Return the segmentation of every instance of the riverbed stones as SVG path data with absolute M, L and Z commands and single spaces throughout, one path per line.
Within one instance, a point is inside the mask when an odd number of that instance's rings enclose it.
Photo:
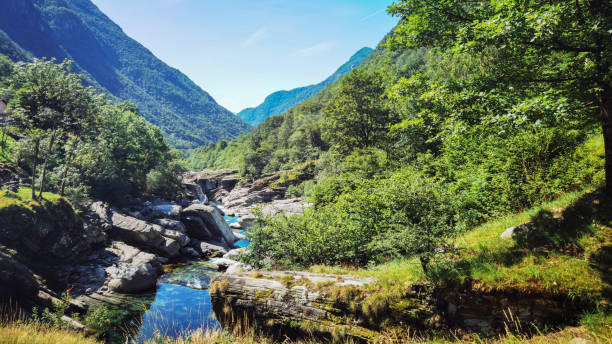
M 151 216 L 157 218 L 167 218 L 176 220 L 180 219 L 181 214 L 183 209 L 182 206 L 174 204 L 166 203 L 155 205 L 151 208 Z
M 231 250 L 222 256 L 224 257 L 222 258 L 233 260 L 239 259 L 238 258 L 243 255 L 247 252 L 247 248 L 239 248 Z
M 184 209 L 183 214 L 184 217 L 198 217 L 202 220 L 206 227 L 214 236 L 213 238 L 218 237 L 222 237 L 228 247 L 232 247 L 235 240 L 233 233 L 224 219 L 220 211 L 215 207 L 202 204 L 195 204 Z
M 113 242 L 109 250 L 115 254 L 119 260 L 117 264 L 106 268 L 106 272 L 109 277 L 108 284 L 109 289 L 116 292 L 129 294 L 152 290 L 156 287 L 157 279 L 161 274 L 162 270 L 160 265 L 157 261 L 155 255 L 140 250 L 122 242 Z
M 167 229 L 174 230 L 180 232 L 184 234 L 187 234 L 187 230 L 185 226 L 181 221 L 170 219 L 164 218 L 160 218 L 162 219 L 156 219 L 152 222 L 156 224 L 157 224 Z
M 201 241 L 196 239 L 192 239 L 190 246 L 196 250 L 203 258 L 216 258 L 221 257 L 228 252 L 222 245 L 222 243 L 206 242 Z

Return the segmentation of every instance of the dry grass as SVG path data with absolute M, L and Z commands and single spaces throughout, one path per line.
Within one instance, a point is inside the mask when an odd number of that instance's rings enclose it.
M 32 323 L 18 323 L 0 324 L 0 344 L 99 344 L 103 343 L 91 338 L 89 338 L 80 333 L 68 331 Z

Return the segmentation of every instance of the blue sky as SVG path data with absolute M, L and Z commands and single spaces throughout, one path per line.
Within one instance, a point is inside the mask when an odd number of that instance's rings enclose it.
M 260 104 L 267 95 L 275 91 L 297 87 L 320 82 L 332 73 L 353 54 L 364 46 L 375 47 L 384 36 L 397 23 L 397 19 L 386 14 L 386 8 L 393 0 L 92 0 L 98 7 L 121 27 L 130 36 L 138 41 L 171 66 L 179 69 L 215 98 L 222 105 L 235 112 Z

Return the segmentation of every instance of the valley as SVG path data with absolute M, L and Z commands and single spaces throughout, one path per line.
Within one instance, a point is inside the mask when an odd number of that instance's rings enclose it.
M 270 94 L 262 104 L 233 115 L 181 72 L 165 64 L 116 25 L 89 0 L 10 0 L 4 5 L 8 19 L 0 24 L 0 344 L 127 343 L 144 344 L 403 343 L 610 343 L 612 339 L 612 133 L 608 119 L 612 102 L 612 8 L 606 2 L 427 1 L 395 0 L 385 8 L 398 21 L 374 49 L 362 48 L 322 83 Z M 282 55 L 274 51 L 275 58 L 315 63 L 337 44 L 325 42 Z M 272 26 L 262 27 L 235 48 L 262 51 L 271 38 Z M 368 25 L 384 14 L 381 10 L 353 19 L 353 25 Z M 163 2 L 163 6 L 201 6 L 186 2 Z

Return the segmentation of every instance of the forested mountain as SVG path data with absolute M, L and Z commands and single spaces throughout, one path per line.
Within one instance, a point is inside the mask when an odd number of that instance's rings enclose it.
M 179 71 L 166 65 L 140 44 L 128 36 L 89 0 L 7 0 L 2 3 L 3 19 L 0 23 L 0 52 L 15 60 L 23 60 L 29 56 L 55 58 L 60 61 L 67 58 L 73 60 L 73 70 L 84 75 L 87 82 L 121 100 L 127 100 L 136 104 L 145 118 L 162 129 L 171 143 L 178 148 L 190 148 L 224 139 L 235 138 L 249 130 L 249 125 L 221 106 L 209 95 Z
M 193 169 L 212 168 L 241 168 L 245 176 L 256 177 L 264 173 L 291 169 L 298 164 L 317 159 L 321 153 L 329 149 L 329 145 L 322 139 L 322 125 L 324 118 L 322 111 L 325 106 L 332 98 L 339 88 L 342 77 L 335 81 L 330 83 L 318 93 L 282 114 L 268 117 L 250 133 L 234 141 L 228 142 L 224 141 L 199 148 L 193 151 L 188 160 L 189 167 Z M 396 52 L 387 50 L 382 43 L 367 56 L 357 69 L 384 72 L 387 79 L 394 80 L 402 76 L 407 76 L 417 71 L 423 65 L 426 53 L 426 49 L 418 49 L 405 52 Z
M 269 116 L 282 114 L 291 108 L 310 98 L 321 91 L 327 86 L 350 72 L 357 67 L 372 53 L 373 49 L 366 47 L 361 49 L 356 53 L 332 75 L 322 82 L 318 84 L 298 88 L 287 91 L 280 91 L 270 94 L 261 105 L 254 108 L 248 108 L 243 110 L 236 115 L 248 123 L 255 126 L 263 122 Z

